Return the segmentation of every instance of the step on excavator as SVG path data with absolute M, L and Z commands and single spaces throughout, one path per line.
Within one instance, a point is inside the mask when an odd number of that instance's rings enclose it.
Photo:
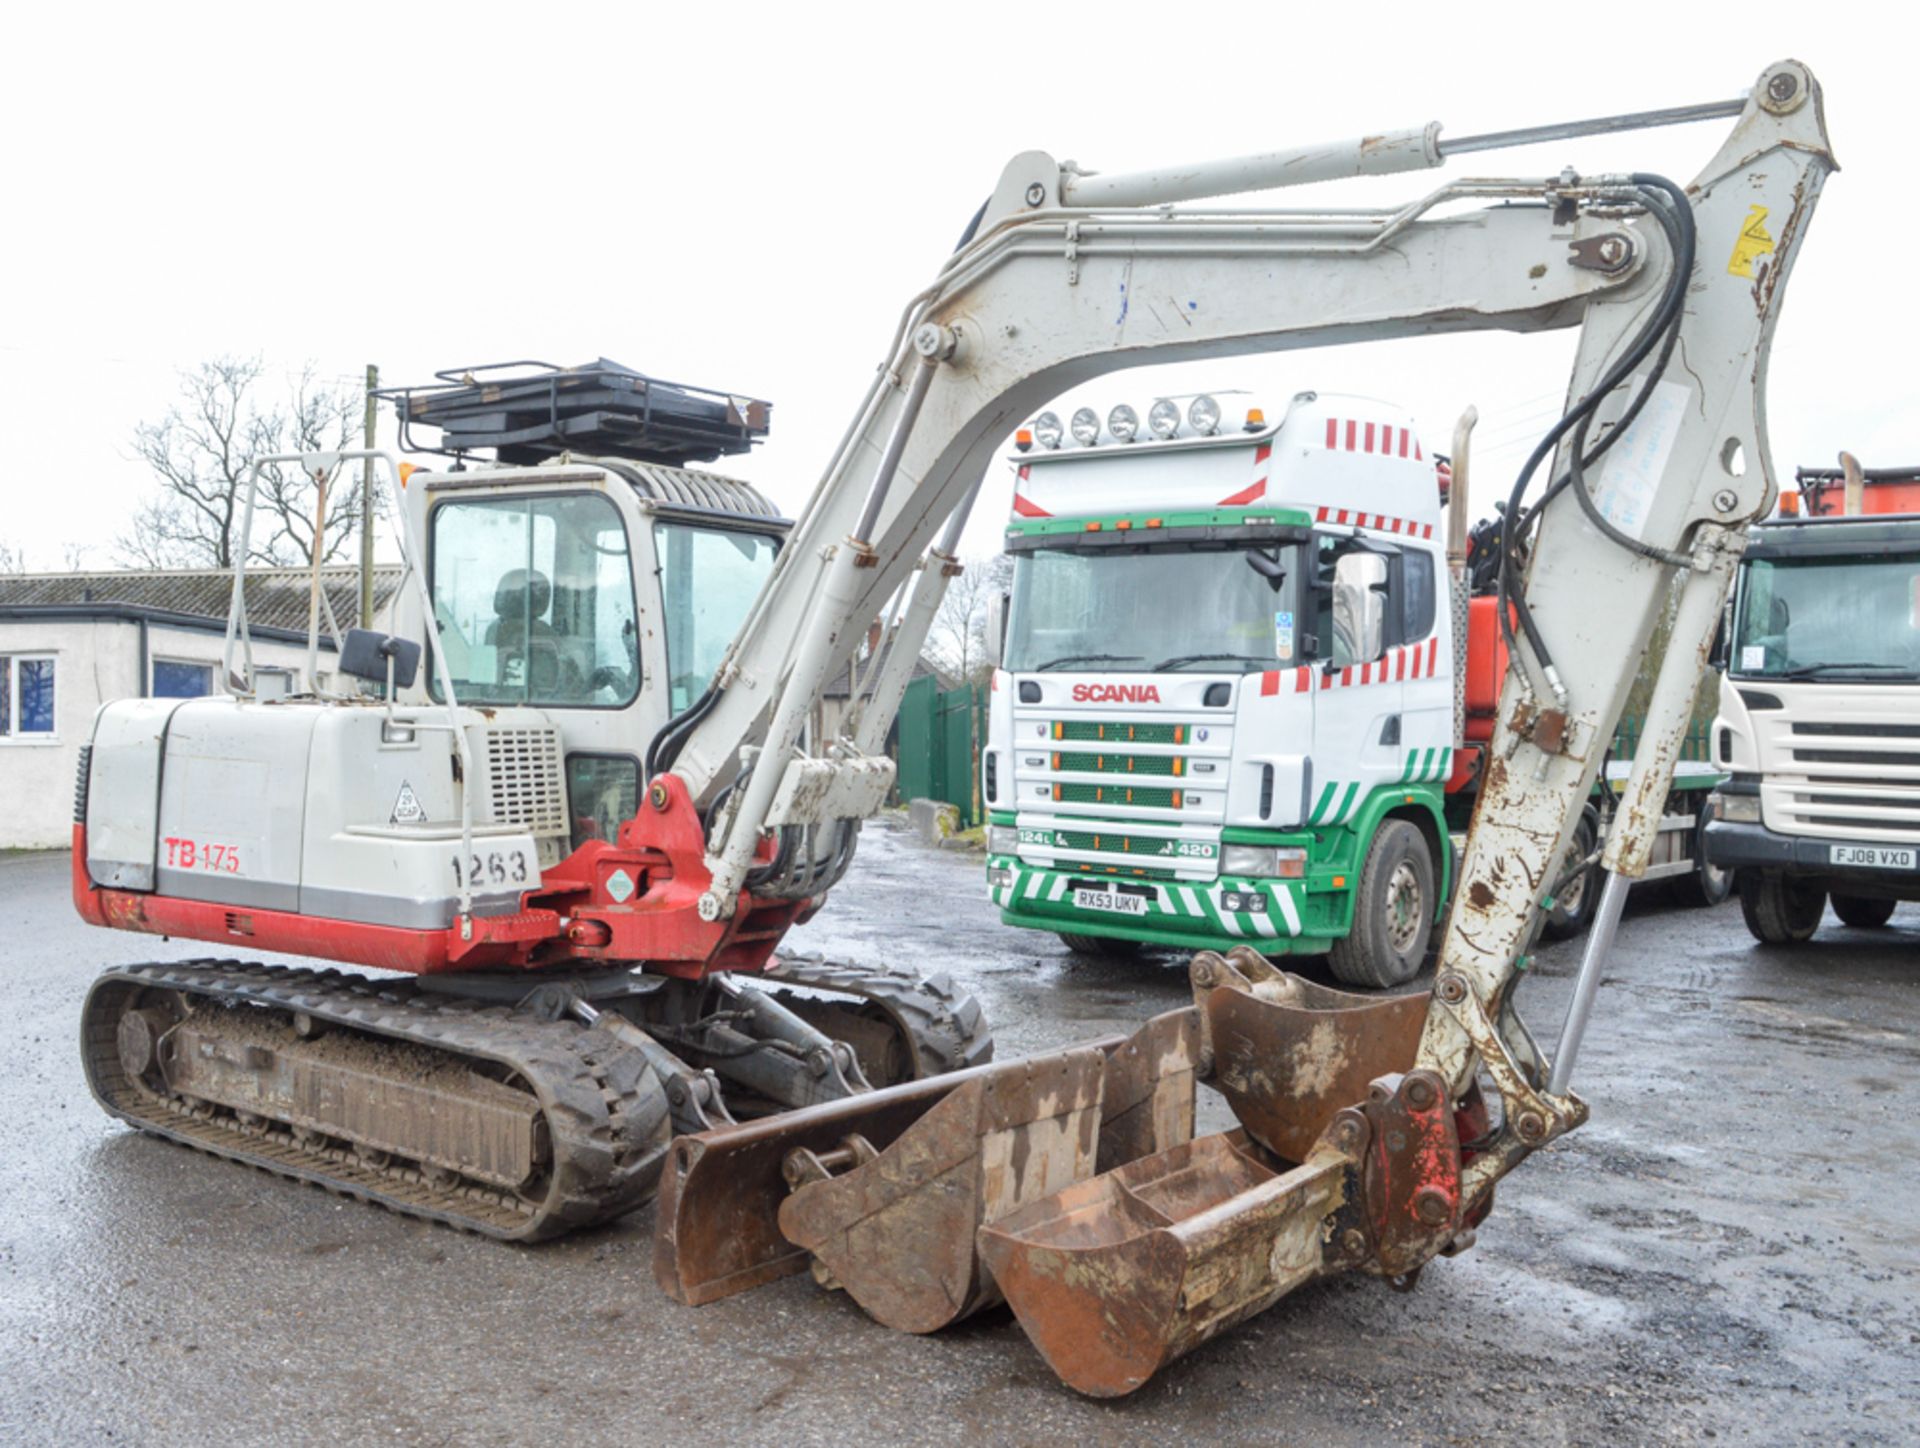
M 1785 283 L 1834 158 L 1811 72 L 1784 60 L 1738 100 L 1451 140 L 1431 126 L 1158 171 L 1091 173 L 1033 151 L 1014 158 L 939 274 L 906 307 L 875 380 L 803 513 L 779 546 L 757 501 L 640 453 L 396 475 L 411 588 L 390 632 L 345 634 L 338 667 L 366 687 L 267 701 L 243 657 L 222 700 L 107 705 L 80 778 L 75 902 L 96 923 L 407 972 L 413 981 L 213 963 L 113 970 L 93 988 L 82 1034 L 89 1080 L 109 1111 L 165 1136 L 498 1236 L 544 1236 L 627 1210 L 659 1188 L 654 1274 L 670 1295 L 699 1304 L 808 1268 L 887 1326 L 925 1333 L 1003 1300 L 1065 1383 L 1112 1397 L 1311 1279 L 1358 1269 L 1410 1288 L 1433 1258 L 1469 1248 L 1507 1171 L 1588 1117 L 1569 1081 L 1630 881 L 1642 873 L 1747 524 L 1773 505 L 1762 386 Z M 1499 547 L 1497 615 L 1511 658 L 1433 989 L 1406 997 L 1349 996 L 1281 971 L 1248 946 L 1191 961 L 1195 1002 L 1122 1037 L 992 1062 L 973 1007 L 951 987 L 777 955 L 783 930 L 822 904 L 892 777 L 881 747 L 985 469 L 1011 427 L 1068 386 L 1116 367 L 1432 333 L 1580 329 L 1566 407 L 1514 480 Z M 1214 197 L 1440 166 L 1451 156 L 1564 137 L 1733 117 L 1732 132 L 1688 187 L 1647 172 L 1447 181 L 1400 208 L 1235 210 Z M 1531 947 L 1572 840 L 1650 636 L 1664 616 L 1671 636 L 1601 864 L 1604 887 L 1556 1049 L 1544 1052 L 1515 1007 Z M 1365 554 L 1358 530 L 1252 503 L 1180 525 L 1224 567 L 1251 566 L 1276 525 Z M 829 732 L 812 704 L 883 614 L 894 634 L 865 710 Z M 1363 632 L 1385 604 L 1365 564 L 1300 581 Z M 438 410 L 472 435 L 525 440 L 525 421 L 481 395 Z M 1195 1087 L 1219 1090 L 1241 1125 L 1195 1137 Z M 358 453 L 295 459 L 322 483 Z M 578 436 L 631 443 L 629 430 L 594 417 Z M 708 395 L 720 414 L 752 423 L 751 402 Z M 228 634 L 246 655 L 244 591 Z M 1465 581 L 1456 577 L 1453 628 L 1466 629 Z M 742 617 L 715 607 L 758 586 Z

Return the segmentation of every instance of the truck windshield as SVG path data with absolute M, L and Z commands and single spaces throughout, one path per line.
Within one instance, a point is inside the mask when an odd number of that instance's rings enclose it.
M 1300 551 L 1297 543 L 1264 546 L 1269 567 L 1285 570 L 1278 589 L 1247 560 L 1245 543 L 1088 550 L 1044 548 L 1019 555 L 1015 564 L 1005 666 L 1015 672 L 1084 668 L 1102 672 L 1246 672 L 1293 663 L 1301 649 L 1295 615 Z
M 702 695 L 771 571 L 779 544 L 773 536 L 678 522 L 656 522 L 655 541 L 665 625 L 671 713 L 681 713 Z
M 1920 677 L 1920 553 L 1751 559 L 1743 566 L 1728 671 L 1736 677 L 1845 679 L 1901 681 Z

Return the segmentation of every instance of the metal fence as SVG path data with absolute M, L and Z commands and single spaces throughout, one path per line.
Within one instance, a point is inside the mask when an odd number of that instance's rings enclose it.
M 898 792 L 902 800 L 925 798 L 947 802 L 959 809 L 962 829 L 975 827 L 984 817 L 979 792 L 979 751 L 986 736 L 987 688 L 983 685 L 968 685 L 943 692 L 931 676 L 915 679 L 907 688 L 899 713 Z

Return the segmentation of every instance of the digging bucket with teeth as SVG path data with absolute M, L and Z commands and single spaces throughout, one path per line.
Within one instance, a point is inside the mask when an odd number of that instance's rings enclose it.
M 669 1295 L 689 1304 L 705 1303 L 811 1266 L 823 1284 L 843 1288 L 875 1319 L 903 1331 L 930 1332 L 1001 1298 L 976 1254 L 981 1225 L 1103 1171 L 1191 1140 L 1203 1024 L 1197 1008 L 1160 1015 L 1132 1034 L 910 1083 L 675 1140 L 660 1193 L 655 1276 Z
M 1460 1139 L 1485 1131 L 1477 1091 L 1456 1103 L 1436 1072 L 1412 1069 L 1430 1000 L 1424 995 L 1382 999 L 1329 990 L 1280 972 L 1250 949 L 1200 954 L 1191 968 L 1213 1079 L 1243 1124 L 1241 1129 L 1184 1143 L 1124 1164 L 982 1224 L 980 1255 L 1027 1333 L 1065 1383 L 1092 1396 L 1132 1393 L 1163 1366 L 1315 1278 L 1356 1267 L 1405 1282 L 1464 1229 Z

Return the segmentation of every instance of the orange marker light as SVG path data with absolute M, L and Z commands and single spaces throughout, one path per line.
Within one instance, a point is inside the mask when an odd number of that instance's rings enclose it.
M 1024 453 L 1030 450 L 1034 442 L 1033 432 L 1027 428 L 1020 428 L 1015 435 L 1015 446 L 1017 450 Z
M 1256 407 L 1247 410 L 1245 425 L 1245 431 L 1257 431 L 1265 428 L 1266 422 L 1263 409 Z
M 1332 882 L 1333 888 L 1338 889 L 1346 887 L 1346 877 L 1342 876 L 1335 876 Z
M 406 488 L 412 474 L 420 469 L 420 465 L 409 463 L 401 463 L 398 468 L 398 476 L 401 488 Z
M 1102 524 L 1098 522 L 1090 522 L 1085 525 L 1085 531 L 1091 532 L 1094 531 L 1100 531 L 1102 528 Z
M 1783 492 L 1779 495 L 1779 514 L 1783 517 L 1796 517 L 1800 515 L 1801 509 L 1801 498 L 1798 492 Z

